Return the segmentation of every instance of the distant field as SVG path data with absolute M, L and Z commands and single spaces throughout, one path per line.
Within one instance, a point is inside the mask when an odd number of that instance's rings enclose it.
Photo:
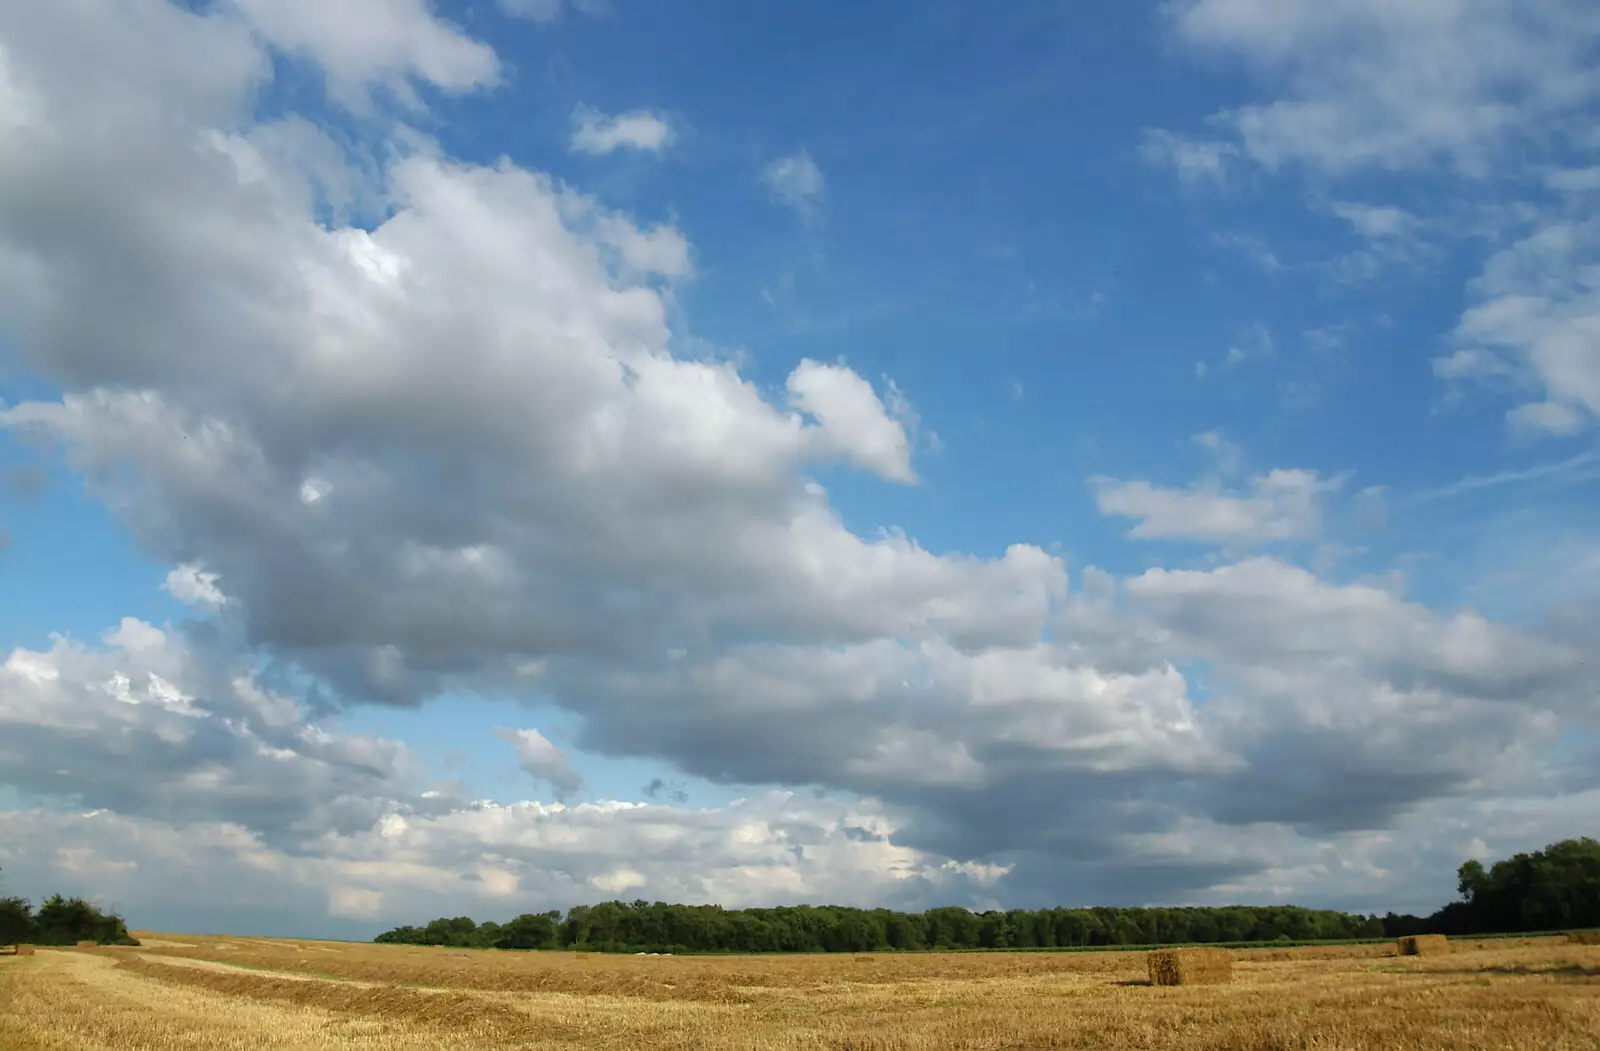
M 1600 1046 L 1600 947 L 1568 945 L 1562 937 L 1460 941 L 1447 956 L 1399 958 L 1389 943 L 1240 950 L 1233 985 L 1155 989 L 1145 984 L 1144 953 L 973 953 L 860 956 L 652 957 L 474 951 L 327 942 L 141 934 L 141 948 L 49 951 L 0 959 L 0 1047 L 10 1051 L 99 1051 L 153 1049 L 533 1049 L 868 1051 L 990 1051 L 1055 1048 L 1269 1051 L 1273 1049 L 1595 1049 Z

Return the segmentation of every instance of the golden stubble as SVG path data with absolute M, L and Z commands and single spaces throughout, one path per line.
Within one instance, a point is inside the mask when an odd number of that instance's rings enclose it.
M 1231 985 L 1160 988 L 1148 986 L 1144 953 L 1029 953 L 758 957 L 639 957 L 565 953 L 514 953 L 259 939 L 169 936 L 148 938 L 140 948 L 54 952 L 0 961 L 0 1046 L 9 1051 L 75 1051 L 280 1048 L 617 1049 L 840 1051 L 994 1051 L 1029 1048 L 1272 1050 L 1276 1049 L 1600 1049 L 1600 949 L 1555 939 L 1454 943 L 1448 957 L 1400 958 L 1391 945 L 1244 951 L 1236 953 Z

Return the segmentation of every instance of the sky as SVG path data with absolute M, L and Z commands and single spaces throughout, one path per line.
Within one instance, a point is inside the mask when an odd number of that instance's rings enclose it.
M 616 898 L 752 906 L 809 902 L 902 908 L 1265 903 L 1427 913 L 1455 896 L 1455 867 L 1594 832 L 1600 808 L 1600 446 L 1600 10 L 1587 0 L 1166 0 L 1162 2 L 675 4 L 645 0 L 59 0 L 0 6 L 0 874 L 11 894 L 84 893 L 147 929 L 357 937 L 444 914 L 493 919 Z

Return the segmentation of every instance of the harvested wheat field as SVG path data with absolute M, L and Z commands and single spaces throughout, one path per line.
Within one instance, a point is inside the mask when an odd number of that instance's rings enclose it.
M 1600 948 L 1572 944 L 1565 938 L 1454 942 L 1447 958 L 1399 957 L 1391 944 L 1234 952 L 1231 985 L 1150 986 L 1143 952 L 756 957 L 648 957 L 504 952 L 186 936 L 149 939 L 142 947 L 57 951 L 0 959 L 0 1046 L 10 1051 L 80 1051 L 204 1049 L 601 1049 L 907 1051 L 1073 1048 L 1128 1049 L 1584 1049 L 1600 1048 Z

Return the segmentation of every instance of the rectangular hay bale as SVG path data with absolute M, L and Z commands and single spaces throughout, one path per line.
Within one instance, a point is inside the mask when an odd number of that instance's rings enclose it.
M 16 955 L 21 956 L 31 956 L 35 955 L 35 947 L 30 944 L 18 944 L 15 948 Z
M 1600 930 L 1574 932 L 1568 933 L 1568 940 L 1570 944 L 1590 946 L 1600 946 Z
M 1184 948 L 1152 951 L 1146 954 L 1150 984 L 1157 986 L 1200 985 L 1225 984 L 1231 981 L 1233 957 L 1227 950 L 1212 948 Z
M 93 948 L 97 948 L 99 943 L 93 940 L 79 940 L 76 944 L 77 949 Z
M 1402 937 L 1398 939 L 1398 951 L 1400 955 L 1436 955 L 1449 952 L 1449 942 L 1445 935 L 1427 934 Z

